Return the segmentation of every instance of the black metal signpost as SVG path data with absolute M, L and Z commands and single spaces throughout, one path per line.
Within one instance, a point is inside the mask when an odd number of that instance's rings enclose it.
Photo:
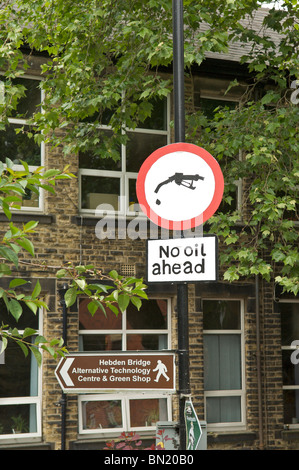
M 185 407 L 185 402 L 190 396 L 189 351 L 189 332 L 188 309 L 188 285 L 180 282 L 177 286 L 177 309 L 178 331 L 178 355 L 179 377 L 179 418 L 180 450 L 186 449 L 186 430 L 184 413 Z M 183 0 L 172 0 L 173 24 L 173 69 L 174 91 L 174 116 L 175 142 L 185 142 L 185 116 L 184 93 L 184 45 L 183 22 Z

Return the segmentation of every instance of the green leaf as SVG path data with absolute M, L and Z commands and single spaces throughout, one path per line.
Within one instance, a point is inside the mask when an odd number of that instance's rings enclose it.
M 11 249 L 7 247 L 3 246 L 1 247 L 0 248 L 0 256 L 3 257 L 9 261 L 11 261 L 17 268 L 18 266 L 18 257 L 16 253 Z
M 28 163 L 22 160 L 20 160 L 20 161 L 24 168 L 27 173 L 29 174 L 29 168 Z
M 142 290 L 138 289 L 135 289 L 131 292 L 135 295 L 147 300 L 148 298 L 147 294 Z
M 109 272 L 109 275 L 111 278 L 116 280 L 120 278 L 120 277 L 117 272 L 116 270 L 113 270 Z
M 41 286 L 39 280 L 37 280 L 36 284 L 32 293 L 32 299 L 36 299 L 39 295 L 41 291 Z
M 104 292 L 106 293 L 109 291 L 106 289 L 110 289 L 113 287 L 111 286 L 106 286 L 101 284 L 97 284 L 98 283 L 94 284 L 90 284 L 86 287 L 91 290 L 96 290 L 100 292 Z
M 35 314 L 36 314 L 38 308 L 37 304 L 31 301 L 25 300 L 24 301 L 25 303 L 31 311 Z
M 57 271 L 56 275 L 58 279 L 59 279 L 63 277 L 67 274 L 67 270 L 65 269 L 61 269 Z
M 26 345 L 21 341 L 15 339 L 15 340 L 18 345 L 22 350 L 26 358 L 28 355 L 28 349 Z
M 8 342 L 7 338 L 3 336 L 2 336 L 0 341 L 1 347 L 0 353 L 1 355 L 6 348 L 8 343 Z
M 139 310 L 141 307 L 142 306 L 142 302 L 140 298 L 136 297 L 132 297 L 131 300 L 132 304 Z
M 42 362 L 42 356 L 40 352 L 36 347 L 33 346 L 29 348 L 33 354 L 36 360 L 39 367 L 41 366 Z
M 29 221 L 29 222 L 25 224 L 24 229 L 24 231 L 28 231 L 33 229 L 37 226 L 39 222 L 35 221 Z
M 43 178 L 50 178 L 55 176 L 59 174 L 60 174 L 60 170 L 54 169 L 50 169 L 48 170 L 43 174 Z
M 77 295 L 77 291 L 76 287 L 71 287 L 73 288 L 68 289 L 65 294 L 65 298 L 66 306 L 69 307 L 73 305 L 76 301 Z
M 89 302 L 87 306 L 88 310 L 91 314 L 93 316 L 95 314 L 99 307 L 99 302 L 92 300 L 94 301 Z
M 9 304 L 9 310 L 11 314 L 12 314 L 16 321 L 18 321 L 22 314 L 23 310 L 21 305 L 18 301 L 14 299 L 10 299 Z
M 14 288 L 28 283 L 28 281 L 25 281 L 27 280 L 16 278 L 18 279 L 14 279 L 10 282 L 9 287 L 10 288 Z
M 26 238 L 24 238 L 16 240 L 16 244 L 17 242 L 19 245 L 33 256 L 35 255 L 34 252 L 34 247 L 31 241 Z
M 126 294 L 120 294 L 118 297 L 118 304 L 121 311 L 124 312 L 128 306 L 130 301 L 130 296 Z
M 118 316 L 119 312 L 118 308 L 114 305 L 109 302 L 106 304 L 109 309 L 117 316 Z M 105 314 L 106 316 L 106 311 Z
M 37 345 L 41 344 L 42 343 L 47 343 L 47 341 L 45 337 L 40 335 L 37 335 L 35 338 L 34 344 Z
M 86 283 L 85 279 L 76 279 L 75 281 L 78 286 L 81 290 L 84 290 L 86 287 Z
M 32 336 L 36 334 L 36 330 L 28 327 L 26 328 L 25 329 L 23 333 L 23 338 L 25 338 L 29 336 Z

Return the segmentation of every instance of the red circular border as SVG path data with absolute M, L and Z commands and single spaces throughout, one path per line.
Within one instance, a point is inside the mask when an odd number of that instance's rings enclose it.
M 136 190 L 138 201 L 144 213 L 156 224 L 164 228 L 172 230 L 182 230 L 184 227 L 193 228 L 206 222 L 215 212 L 218 208 L 222 199 L 224 188 L 224 178 L 220 167 L 216 159 L 211 154 L 201 147 L 188 143 L 174 143 L 160 148 L 153 152 L 143 163 L 139 171 L 136 184 Z M 148 204 L 145 193 L 145 181 L 148 171 L 157 160 L 166 155 L 178 151 L 183 151 L 195 154 L 202 158 L 209 166 L 213 173 L 215 180 L 215 191 L 211 202 L 205 211 L 194 218 L 182 221 L 174 221 L 163 218 L 157 215 L 153 209 Z

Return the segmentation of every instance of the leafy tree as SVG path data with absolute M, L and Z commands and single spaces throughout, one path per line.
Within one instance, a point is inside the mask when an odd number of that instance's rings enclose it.
M 24 171 L 15 171 L 12 160 L 6 159 L 6 164 L 0 163 L 0 206 L 8 220 L 8 229 L 0 241 L 0 277 L 7 276 L 12 277 L 7 290 L 0 286 L 0 297 L 4 302 L 9 313 L 18 321 L 23 312 L 23 306 L 26 305 L 35 315 L 39 307 L 48 308 L 41 295 L 41 287 L 38 278 L 31 293 L 24 294 L 21 289 L 28 281 L 20 277 L 13 277 L 23 261 L 19 256 L 22 251 L 34 258 L 35 254 L 34 246 L 30 238 L 39 223 L 35 221 L 28 221 L 21 229 L 12 222 L 12 210 L 20 209 L 23 197 L 26 193 L 26 189 L 37 193 L 41 188 L 55 193 L 54 187 L 57 180 L 74 178 L 74 175 L 67 171 L 67 166 L 63 171 L 52 169 L 44 171 L 42 167 L 37 168 L 34 172 L 30 172 L 26 162 L 22 162 Z M 45 263 L 39 266 L 46 270 L 54 269 L 58 279 L 64 278 L 68 279 L 69 287 L 65 295 L 66 307 L 73 305 L 78 295 L 83 294 L 89 298 L 88 310 L 93 316 L 100 307 L 105 314 L 105 307 L 109 307 L 116 315 L 124 311 L 131 301 L 139 309 L 143 299 L 147 298 L 142 280 L 131 277 L 126 278 L 113 271 L 106 275 L 93 265 L 83 266 L 47 266 Z M 0 327 L 0 336 L 2 340 L 1 350 L 5 349 L 9 340 L 15 340 L 27 356 L 30 349 L 40 365 L 42 359 L 40 349 L 45 350 L 53 356 L 64 355 L 66 349 L 62 340 L 57 338 L 47 339 L 40 335 L 32 328 L 27 328 L 21 333 L 16 329 L 3 324 Z M 101 284 L 97 283 L 93 279 L 105 281 Z M 34 343 L 31 342 L 31 336 L 35 336 Z
M 239 210 L 229 209 L 224 212 L 219 211 L 211 220 L 210 231 L 218 234 L 222 242 L 221 262 L 226 268 L 223 278 L 231 281 L 256 275 L 260 275 L 268 281 L 273 280 L 285 290 L 297 296 L 299 288 L 298 263 L 298 194 L 299 163 L 298 158 L 298 142 L 299 108 L 292 88 L 299 84 L 296 80 L 299 70 L 298 50 L 299 40 L 299 5 L 297 1 L 285 1 L 281 10 L 272 9 L 265 17 L 262 31 L 257 32 L 240 25 L 239 34 L 240 41 L 252 41 L 252 51 L 241 60 L 249 63 L 249 70 L 253 77 L 239 105 L 234 110 L 219 107 L 210 118 L 199 112 L 189 117 L 189 128 L 190 136 L 204 146 L 222 163 L 226 185 L 224 197 L 226 208 L 232 204 L 232 192 L 235 188 L 235 182 L 243 178 L 243 201 Z M 236 81 L 231 86 L 238 85 Z M 274 39 L 273 32 L 277 33 Z
M 231 210 L 217 213 L 211 221 L 209 229 L 220 237 L 223 247 L 221 258 L 225 271 L 224 278 L 230 281 L 257 274 L 269 281 L 273 278 L 287 290 L 298 294 L 298 274 L 297 231 L 294 223 L 297 217 L 296 192 L 298 185 L 298 106 L 292 102 L 291 91 L 298 74 L 298 0 L 283 0 L 283 10 L 271 9 L 265 17 L 263 30 L 257 32 L 250 26 L 252 16 L 261 3 L 256 0 L 218 0 L 214 2 L 184 0 L 185 43 L 185 69 L 188 74 L 194 65 L 201 65 L 207 52 L 225 52 L 234 41 L 252 45 L 251 52 L 243 60 L 248 66 L 252 79 L 238 108 L 234 110 L 218 109 L 211 119 L 199 112 L 187 116 L 187 138 L 205 147 L 223 163 L 226 184 L 225 201 L 231 203 L 231 191 L 237 178 L 245 178 L 244 201 L 252 206 L 249 212 Z M 2 0 L 0 14 L 0 66 L 5 78 L 1 86 L 0 129 L 5 129 L 9 117 L 24 94 L 24 88 L 12 80 L 22 76 L 30 66 L 30 58 L 33 53 L 43 54 L 45 59 L 41 69 L 44 79 L 41 85 L 46 94 L 42 112 L 36 112 L 31 121 L 31 136 L 39 143 L 43 140 L 50 145 L 63 145 L 65 154 L 91 149 L 103 158 L 118 158 L 117 146 L 127 140 L 125 128 L 134 128 L 151 114 L 153 99 L 168 95 L 172 89 L 172 81 L 163 72 L 172 64 L 172 2 L 168 0 L 130 1 L 83 0 L 75 3 L 68 0 Z M 140 298 L 145 296 L 142 280 L 122 279 L 115 271 L 109 275 L 116 288 L 109 294 L 102 285 L 91 285 L 88 278 L 99 274 L 95 267 L 62 266 L 57 275 L 71 277 L 72 285 L 66 296 L 69 306 L 80 291 L 91 296 L 91 314 L 105 299 L 113 306 L 116 301 L 122 309 L 130 299 L 139 307 Z M 54 190 L 55 179 L 72 177 L 67 171 L 42 174 L 42 169 L 31 175 L 25 165 L 23 175 L 16 174 L 8 161 L 1 174 L 2 208 L 9 220 L 11 207 L 18 205 L 17 199 L 25 188 Z M 2 276 L 10 274 L 9 262 L 16 267 L 19 247 L 33 255 L 33 247 L 28 236 L 35 227 L 33 222 L 19 229 L 10 222 L 8 231 L 1 243 L 1 254 L 5 261 L 0 267 Z M 38 284 L 29 299 L 19 299 L 15 280 L 9 290 L 1 293 L 13 315 L 20 315 L 19 301 L 26 300 L 36 306 L 38 301 Z M 114 131 L 111 139 L 101 139 L 98 126 L 102 123 L 109 124 Z M 202 23 L 210 27 L 201 28 Z

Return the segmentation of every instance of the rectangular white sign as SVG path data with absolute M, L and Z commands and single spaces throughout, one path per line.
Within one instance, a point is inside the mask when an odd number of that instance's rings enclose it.
M 210 281 L 216 281 L 218 277 L 218 241 L 215 235 L 192 238 L 183 238 L 163 240 L 148 240 L 147 245 L 147 282 L 187 282 Z

